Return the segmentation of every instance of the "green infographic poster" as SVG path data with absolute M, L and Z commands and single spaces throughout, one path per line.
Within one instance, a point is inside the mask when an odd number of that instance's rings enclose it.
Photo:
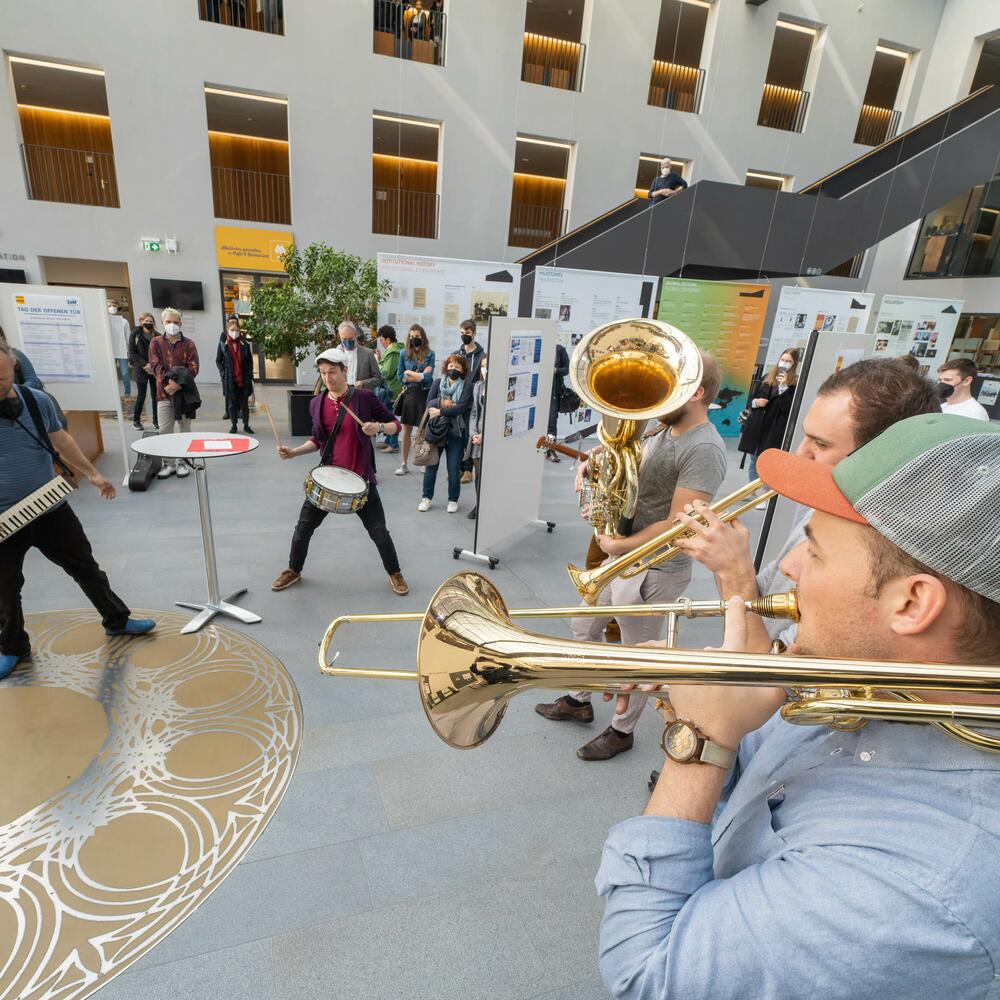
M 657 318 L 679 328 L 701 348 L 714 356 L 722 368 L 722 386 L 716 402 L 719 408 L 710 411 L 710 417 L 722 436 L 738 436 L 742 427 L 736 419 L 746 403 L 765 319 L 770 290 L 770 285 L 664 278 L 662 282 Z

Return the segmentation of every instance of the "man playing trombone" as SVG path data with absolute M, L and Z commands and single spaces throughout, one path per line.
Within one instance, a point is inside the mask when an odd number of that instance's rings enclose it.
M 601 534 L 597 541 L 610 560 L 632 550 L 667 529 L 686 504 L 710 501 L 727 473 L 724 442 L 708 418 L 708 408 L 719 393 L 722 373 L 715 359 L 703 351 L 701 387 L 682 407 L 660 418 L 661 430 L 645 439 L 635 515 L 628 530 L 616 537 Z M 691 577 L 691 560 L 684 557 L 627 578 L 616 579 L 602 591 L 597 603 L 608 605 L 667 603 L 679 598 L 686 589 Z M 637 698 L 615 714 L 610 726 L 577 750 L 577 756 L 586 761 L 607 760 L 633 747 L 634 730 L 646 699 Z M 536 704 L 537 713 L 556 721 L 592 722 L 594 718 L 590 692 L 573 691 L 551 703 Z M 621 618 L 622 643 L 630 645 L 663 637 L 667 625 L 664 615 Z M 570 626 L 575 640 L 599 641 L 611 616 L 573 618 Z M 577 489 L 586 470 L 580 467 Z
M 790 725 L 776 710 L 786 698 L 785 689 L 673 684 L 664 741 L 667 757 L 645 813 L 611 829 L 596 884 L 606 901 L 599 955 L 604 982 L 618 998 L 746 998 L 849 997 L 912 1000 L 993 996 L 1000 959 L 1000 755 L 981 752 L 980 746 L 1000 747 L 1000 739 L 960 729 L 879 720 L 848 730 Z M 757 470 L 768 487 L 815 510 L 798 545 L 782 560 L 781 571 L 798 585 L 800 614 L 795 652 L 803 656 L 848 658 L 859 687 L 872 660 L 914 664 L 909 673 L 965 690 L 865 694 L 890 704 L 889 718 L 900 718 L 919 699 L 927 709 L 942 701 L 941 719 L 1000 707 L 999 673 L 973 666 L 997 664 L 1000 623 L 1000 432 L 978 421 L 927 413 L 896 423 L 835 466 L 773 450 L 762 455 Z M 726 619 L 725 650 L 743 651 L 752 645 L 743 603 L 732 600 Z

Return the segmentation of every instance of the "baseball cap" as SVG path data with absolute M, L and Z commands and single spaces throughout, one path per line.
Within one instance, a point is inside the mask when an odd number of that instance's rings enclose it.
M 1000 429 L 986 422 L 948 414 L 920 414 L 890 425 L 885 431 L 833 467 L 775 449 L 767 450 L 758 458 L 757 473 L 768 486 L 789 499 L 829 514 L 870 526 L 915 559 L 945 577 L 993 601 L 1000 602 Z
M 324 351 L 317 356 L 316 361 L 317 366 L 322 361 L 340 364 L 347 366 L 349 361 L 347 353 L 342 348 L 331 348 Z

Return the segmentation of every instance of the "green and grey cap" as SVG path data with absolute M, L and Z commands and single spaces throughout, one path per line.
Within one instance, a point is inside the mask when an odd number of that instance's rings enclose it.
M 832 468 L 776 449 L 763 452 L 757 464 L 758 473 L 766 484 L 787 498 L 828 513 L 870 526 L 914 558 L 945 577 L 996 602 L 1000 602 L 1000 428 L 987 422 L 946 414 L 923 414 L 899 421 Z

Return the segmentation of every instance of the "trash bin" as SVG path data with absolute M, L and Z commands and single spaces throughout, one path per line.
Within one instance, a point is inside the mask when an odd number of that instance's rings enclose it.
M 287 390 L 289 428 L 292 437 L 309 437 L 312 432 L 312 425 L 309 413 L 309 404 L 314 395 L 311 389 L 294 388 Z

